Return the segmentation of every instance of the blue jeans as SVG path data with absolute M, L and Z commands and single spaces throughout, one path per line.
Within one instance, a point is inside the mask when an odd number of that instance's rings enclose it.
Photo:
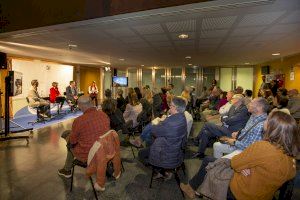
M 152 143 L 152 125 L 150 122 L 149 124 L 145 126 L 140 136 L 142 140 L 146 142 L 147 146 L 150 146 Z

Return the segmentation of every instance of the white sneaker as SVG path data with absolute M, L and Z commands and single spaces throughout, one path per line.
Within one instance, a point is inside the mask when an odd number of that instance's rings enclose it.
M 98 191 L 105 191 L 105 187 L 100 187 L 97 183 L 97 181 L 94 185 L 95 190 Z

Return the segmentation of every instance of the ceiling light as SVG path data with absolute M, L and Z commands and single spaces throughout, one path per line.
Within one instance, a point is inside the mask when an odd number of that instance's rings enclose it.
M 275 56 L 279 56 L 280 55 L 279 51 L 278 53 L 274 53 L 271 55 Z
M 73 44 L 68 44 L 68 47 L 71 48 L 77 48 L 77 45 Z
M 111 71 L 111 68 L 108 66 L 106 66 L 105 69 L 105 71 Z
M 188 59 L 191 59 L 191 56 L 187 56 L 184 58 Z
M 122 61 L 126 60 L 123 58 L 118 59 L 121 61 Z
M 145 65 L 140 65 L 143 67 Z
M 187 64 L 190 66 L 192 66 L 192 64 Z
M 179 37 L 177 38 L 184 39 L 185 39 L 189 37 L 188 34 L 181 34 L 177 36 Z
M 251 64 L 248 62 L 243 63 L 246 65 L 247 65 Z

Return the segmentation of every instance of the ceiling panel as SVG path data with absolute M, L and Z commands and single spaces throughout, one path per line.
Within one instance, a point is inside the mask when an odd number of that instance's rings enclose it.
M 286 33 L 290 33 L 298 30 L 299 32 L 300 30 L 300 24 L 282 24 L 278 25 L 275 25 L 269 29 L 265 31 L 265 33 L 274 34 Z
M 226 35 L 228 32 L 228 30 L 202 30 L 201 33 L 200 38 L 220 38 L 226 36 Z
M 131 36 L 135 36 L 135 33 L 128 28 L 119 28 L 115 29 L 110 29 L 105 31 L 115 37 L 124 37 Z
M 262 34 L 258 35 L 255 39 L 254 37 L 253 41 L 270 41 L 277 40 L 287 35 L 285 34 Z
M 300 21 L 300 10 L 298 10 L 290 12 L 291 13 L 279 22 L 281 23 L 299 23 Z
M 265 27 L 249 27 L 247 28 L 238 28 L 232 31 L 234 32 L 231 33 L 231 37 L 236 36 L 242 36 L 255 35 L 260 33 Z
M 226 29 L 231 28 L 231 27 L 235 21 L 237 17 L 238 16 L 228 16 L 224 17 L 208 18 L 206 18 L 202 20 L 202 24 L 201 29 L 205 30 L 210 29 Z
M 206 38 L 202 38 L 199 40 L 199 44 L 202 45 L 211 45 L 218 44 L 224 39 L 220 38 L 212 38 L 214 39 Z
M 268 25 L 275 21 L 277 19 L 285 13 L 285 11 L 278 11 L 276 12 L 267 12 L 261 13 L 249 14 L 244 16 L 241 21 L 238 25 L 240 27 L 251 26 L 255 26 Z
M 166 35 L 162 34 L 157 34 L 153 35 L 147 35 L 143 37 L 148 41 L 152 42 L 153 41 L 168 41 L 168 37 Z
M 126 38 L 123 37 L 119 39 L 121 39 L 124 43 L 131 43 L 144 42 L 144 40 L 139 37 L 124 37 Z
M 132 27 L 134 29 L 139 33 L 143 35 L 153 34 L 157 34 L 164 33 L 164 31 L 161 26 L 160 24 L 153 24 L 149 25 L 145 25 Z
M 195 45 L 195 41 L 193 40 L 188 40 L 184 41 L 176 41 L 173 43 L 177 46 L 194 46 Z
M 166 23 L 167 28 L 169 32 L 186 32 L 195 31 L 196 27 L 196 20 L 190 19 L 192 20 L 180 21 L 174 22 L 170 22 Z
M 162 41 L 160 42 L 151 42 L 152 45 L 156 47 L 170 47 L 173 45 L 168 41 Z

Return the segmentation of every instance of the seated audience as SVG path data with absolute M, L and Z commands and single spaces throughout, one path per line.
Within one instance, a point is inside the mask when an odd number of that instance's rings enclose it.
M 112 99 L 105 99 L 102 104 L 101 109 L 102 107 L 102 111 L 106 113 L 110 119 L 110 128 L 116 131 L 122 130 L 123 133 L 127 133 L 128 132 L 126 127 L 125 125 L 125 121 L 123 115 L 123 114 L 116 106 L 116 105 Z
M 208 100 L 204 102 L 201 106 L 201 110 L 204 111 L 205 109 L 216 110 L 217 110 L 217 104 L 218 104 L 221 91 L 222 90 L 220 90 L 216 87 L 214 87 L 211 92 L 210 97 L 209 95 Z
M 66 138 L 67 144 L 67 156 L 64 167 L 58 171 L 58 174 L 67 178 L 70 178 L 71 176 L 72 163 L 75 157 L 82 162 L 87 162 L 88 156 L 90 149 L 94 143 L 99 137 L 105 133 L 110 130 L 110 121 L 108 116 L 103 112 L 96 109 L 93 105 L 90 98 L 86 96 L 81 96 L 78 100 L 78 105 L 79 109 L 84 113 L 74 120 L 71 131 L 67 131 L 63 133 L 62 137 Z
M 163 110 L 162 109 L 162 99 L 158 89 L 157 88 L 153 88 L 152 92 L 153 96 L 152 98 L 153 100 L 152 106 L 153 114 L 154 118 L 161 116 Z
M 148 100 L 144 98 L 143 97 L 140 101 L 140 102 L 142 105 L 142 113 L 141 111 L 137 117 L 137 120 L 138 124 L 143 126 L 147 124 L 151 121 L 152 115 L 152 107 Z
M 253 94 L 252 90 L 247 90 L 249 89 L 245 90 L 244 95 L 245 96 L 244 99 L 244 103 L 248 108 L 248 104 L 252 101 L 252 94 Z
M 129 98 L 129 102 L 126 106 L 126 108 L 123 114 L 123 116 L 127 125 L 127 127 L 131 127 L 134 128 L 138 125 L 137 121 L 137 117 L 142 111 L 142 105 L 137 98 L 137 97 L 136 93 L 132 93 L 130 97 Z
M 151 145 L 153 141 L 152 134 L 152 129 L 153 125 L 157 125 L 158 123 L 163 121 L 165 120 L 167 116 L 165 115 L 164 115 L 160 118 L 158 117 L 153 120 L 147 125 L 145 127 L 142 131 L 141 136 L 133 140 L 130 140 L 130 143 L 135 146 L 137 147 L 141 147 L 143 142 L 145 142 L 147 147 Z M 188 138 L 191 132 L 192 127 L 193 123 L 193 118 L 191 114 L 189 112 L 185 111 L 184 114 L 186 119 L 187 125 L 187 138 Z M 176 97 L 179 98 L 183 98 L 181 97 Z M 185 98 L 184 101 L 186 102 Z
M 61 95 L 58 89 L 58 84 L 57 82 L 53 82 L 52 84 L 52 88 L 50 88 L 50 93 L 49 98 L 50 96 L 50 102 L 53 103 L 59 103 L 60 105 L 59 109 L 61 109 L 65 101 L 65 97 L 61 96 Z
M 233 132 L 231 137 L 224 137 L 220 138 L 220 142 L 215 142 L 213 146 L 214 154 L 214 158 L 219 158 L 223 156 L 223 154 L 229 154 L 236 150 L 241 151 L 248 147 L 251 144 L 257 141 L 262 139 L 264 121 L 266 120 L 268 111 L 269 109 L 269 105 L 267 101 L 263 98 L 256 98 L 251 101 L 249 105 L 248 110 L 251 115 L 245 127 L 241 130 L 237 132 Z
M 162 100 L 161 108 L 163 112 L 167 112 L 169 109 L 168 103 L 167 100 L 167 96 L 166 92 L 167 94 L 167 90 L 164 86 L 162 89 L 161 87 L 161 91 L 160 95 Z
M 38 89 L 37 91 L 38 85 L 39 85 L 38 80 L 32 80 L 31 83 L 31 87 L 28 93 L 29 107 L 33 107 L 34 108 L 39 107 L 39 108 L 41 111 L 40 115 L 41 115 L 44 117 L 51 117 L 50 110 L 50 103 L 39 96 Z
M 204 86 L 202 89 L 200 96 L 197 97 L 195 105 L 196 107 L 200 107 L 201 104 L 208 99 L 208 98 L 210 94 L 208 89 L 207 91 L 207 87 Z
M 273 108 L 274 104 L 274 98 L 272 94 L 272 91 L 269 89 L 268 89 L 264 91 L 264 93 L 263 97 L 267 100 L 271 107 L 272 106 Z
M 300 118 L 300 97 L 298 92 L 299 91 L 295 89 L 288 91 L 289 99 L 288 105 L 287 107 L 289 110 L 291 114 L 294 118 L 299 120 Z
M 152 145 L 148 148 L 143 149 L 139 151 L 139 157 L 144 163 L 148 163 L 155 167 L 157 174 L 155 178 L 163 177 L 164 176 L 168 178 L 172 175 L 163 169 L 170 169 L 178 167 L 182 162 L 184 158 L 183 148 L 186 142 L 187 130 L 186 119 L 184 113 L 186 107 L 186 103 L 182 98 L 174 97 L 170 105 L 170 111 L 169 109 L 170 116 L 163 121 L 157 124 L 152 126 L 152 134 L 155 139 Z
M 124 110 L 125 112 L 126 105 L 126 101 L 123 96 L 123 91 L 122 89 L 118 89 L 117 92 L 117 108 L 121 110 L 123 114 Z
M 73 109 L 73 105 L 77 105 L 78 95 L 78 93 L 75 81 L 70 81 L 70 85 L 66 88 L 66 99 L 69 105 L 71 105 L 71 109 Z
M 126 103 L 127 105 L 129 102 L 129 98 L 131 98 L 131 95 L 136 92 L 134 90 L 132 87 L 129 87 L 128 90 L 128 94 L 126 98 L 125 97 Z
M 299 132 L 296 122 L 291 116 L 285 113 L 279 111 L 270 113 L 265 123 L 263 140 L 255 142 L 248 147 L 241 153 L 235 156 L 231 160 L 231 166 L 234 172 L 229 185 L 227 193 L 227 197 L 230 199 L 272 199 L 276 191 L 286 182 L 294 178 L 296 174 L 296 168 L 295 159 L 294 159 L 299 152 L 300 143 Z M 202 164 L 196 175 L 191 179 L 187 185 L 182 183 L 180 186 L 184 193 L 191 198 L 195 198 L 197 188 L 203 183 L 206 173 L 206 166 L 211 162 L 215 161 L 217 159 L 208 157 L 203 160 Z
M 222 126 L 218 126 L 214 124 L 209 122 L 205 123 L 202 129 L 196 138 L 194 139 L 196 143 L 199 143 L 199 147 L 198 152 L 193 155 L 193 158 L 197 157 L 202 158 L 205 156 L 204 154 L 210 140 L 217 138 L 217 137 L 226 136 L 231 137 L 232 133 L 240 130 L 244 127 L 249 118 L 249 116 L 247 108 L 243 103 L 243 95 L 239 94 L 237 94 L 232 97 L 231 103 L 232 101 L 232 105 L 228 113 L 228 115 L 224 116 L 221 118 Z
M 98 104 L 98 89 L 95 81 L 91 82 L 93 83 L 88 87 L 88 92 L 92 101 L 95 101 L 95 105 L 97 108 Z
M 220 119 L 222 116 L 226 116 L 230 109 L 232 105 L 231 100 L 234 95 L 234 92 L 232 91 L 228 91 L 226 95 L 226 97 L 227 103 L 225 105 L 221 106 L 219 110 L 218 109 L 218 113 L 211 113 L 211 114 L 206 116 L 204 115 L 205 116 L 205 120 L 210 122 L 213 123 L 218 124 L 220 123 Z M 216 115 L 213 115 L 214 114 Z
M 287 97 L 281 97 L 279 100 L 277 107 L 275 107 L 272 111 L 272 112 L 277 111 L 286 112 L 284 113 L 290 114 L 290 112 L 288 108 L 287 108 L 289 100 Z
M 142 94 L 139 87 L 135 87 L 134 90 L 137 96 L 138 100 L 140 100 L 142 98 Z
M 237 86 L 235 90 L 235 94 L 243 94 L 244 89 L 242 88 L 244 87 L 238 86 Z

